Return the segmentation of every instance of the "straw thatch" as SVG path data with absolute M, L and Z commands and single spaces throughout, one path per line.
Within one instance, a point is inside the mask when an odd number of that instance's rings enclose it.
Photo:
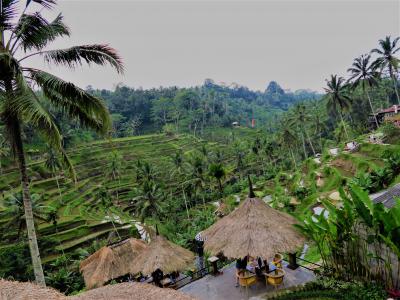
M 135 261 L 133 269 L 136 272 L 140 272 L 146 275 L 150 274 L 154 271 L 159 268 L 165 273 L 183 270 L 192 264 L 194 259 L 193 253 L 169 241 L 165 238 L 159 235 L 156 235 L 149 244 L 148 248 L 139 255 Z
M 137 272 L 133 272 L 133 263 L 139 254 L 147 248 L 147 244 L 143 241 L 132 238 L 130 238 L 114 245 L 103 247 L 80 263 L 80 270 L 83 275 L 86 287 L 90 289 L 96 287 L 98 287 L 111 280 L 127 274 L 134 274 Z
M 106 286 L 88 291 L 74 297 L 68 297 L 68 300 L 109 300 L 113 299 L 120 300 L 196 300 L 193 297 L 172 289 L 166 288 L 159 288 L 149 284 L 141 283 L 133 282 L 135 283 L 124 283 Z
M 221 253 L 230 258 L 240 258 L 249 255 L 256 257 L 261 257 L 268 259 L 280 252 L 290 252 L 296 250 L 303 245 L 304 239 L 302 235 L 292 226 L 297 222 L 293 217 L 289 215 L 276 210 L 265 204 L 261 199 L 255 198 L 254 194 L 250 188 L 250 197 L 245 200 L 238 208 L 227 216 L 222 218 L 201 234 L 205 237 L 205 250 L 214 255 Z
M 0 300 L 61 300 L 65 300 L 66 298 L 63 294 L 51 288 L 42 287 L 33 283 L 28 282 L 8 281 L 0 279 Z

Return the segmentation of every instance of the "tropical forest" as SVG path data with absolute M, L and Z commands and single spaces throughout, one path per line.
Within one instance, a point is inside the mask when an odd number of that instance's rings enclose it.
M 400 299 L 400 36 L 383 33 L 368 48 L 362 49 L 339 74 L 325 66 L 318 89 L 301 88 L 292 90 L 281 80 L 266 80 L 261 89 L 204 77 L 198 84 L 140 87 L 128 81 L 105 88 L 95 82 L 82 86 L 63 76 L 64 72 L 84 72 L 88 67 L 95 67 L 97 72 L 119 76 L 135 70 L 121 52 L 106 41 L 71 44 L 69 38 L 84 27 L 71 27 L 60 9 L 65 1 L 47 0 L 0 0 L 0 299 L 146 299 L 347 299 Z

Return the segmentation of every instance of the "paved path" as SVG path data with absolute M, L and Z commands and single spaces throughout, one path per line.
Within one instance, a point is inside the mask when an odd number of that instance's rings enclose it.
M 235 266 L 233 264 L 223 269 L 223 274 L 218 276 L 207 275 L 207 276 L 183 287 L 180 291 L 191 295 L 201 300 L 235 300 L 250 299 L 252 300 L 263 299 L 262 296 L 269 292 L 272 292 L 276 290 L 273 286 L 265 285 L 265 282 L 260 282 L 249 288 L 247 292 L 244 288 L 235 287 Z M 284 280 L 284 285 L 279 286 L 278 289 L 286 288 L 306 283 L 306 282 L 314 280 L 315 276 L 313 272 L 300 267 L 296 270 L 292 270 L 284 267 L 286 274 Z

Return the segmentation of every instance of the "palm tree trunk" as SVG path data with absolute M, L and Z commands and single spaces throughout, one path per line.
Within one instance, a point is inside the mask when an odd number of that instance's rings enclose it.
M 305 144 L 305 140 L 303 132 L 301 134 L 303 147 L 305 158 L 306 160 L 307 158 L 307 154 Z
M 23 200 L 25 213 L 25 217 L 27 229 L 28 237 L 28 241 L 32 262 L 33 269 L 36 283 L 42 286 L 45 286 L 45 280 L 42 266 L 38 244 L 36 234 L 33 215 L 31 198 L 29 188 L 29 181 L 27 173 L 25 157 L 24 153 L 23 144 L 21 136 L 21 129 L 18 120 L 12 120 L 12 132 L 14 135 L 14 145 L 18 162 L 21 177 L 22 191 Z
M 219 188 L 221 195 L 222 198 L 223 192 L 222 183 L 221 178 L 218 178 L 218 182 Z
M 400 104 L 400 98 L 399 93 L 397 87 L 397 80 L 395 75 L 394 75 L 392 66 L 389 62 L 389 73 L 393 83 L 397 99 L 399 106 Z
M 185 206 L 187 214 L 187 215 L 189 221 L 190 217 L 188 207 L 185 193 L 183 189 L 183 188 L 182 186 L 182 191 L 184 199 Z
M 372 102 L 369 95 L 368 91 L 365 91 L 366 94 L 368 99 L 372 114 L 373 114 L 374 118 L 377 128 L 379 128 L 379 125 L 375 114 L 373 109 Z
M 346 125 L 344 121 L 343 116 L 341 111 L 339 111 L 340 116 L 341 118 L 342 124 L 344 128 L 345 133 L 348 140 L 350 139 L 347 131 Z
M 293 152 L 291 148 L 289 148 L 289 152 L 290 151 L 294 164 L 296 170 L 297 169 L 297 165 Z
M 316 152 L 315 154 L 315 150 L 312 143 L 310 138 L 306 130 L 304 130 L 309 143 L 311 147 L 312 151 L 315 157 Z

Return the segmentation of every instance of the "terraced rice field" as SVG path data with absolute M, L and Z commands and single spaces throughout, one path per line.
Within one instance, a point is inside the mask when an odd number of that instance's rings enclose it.
M 117 139 L 106 141 L 98 141 L 78 147 L 69 151 L 69 155 L 75 167 L 78 179 L 76 183 L 62 174 L 58 174 L 57 178 L 61 189 L 58 190 L 56 178 L 45 168 L 43 158 L 28 162 L 29 175 L 32 179 L 31 186 L 32 193 L 39 194 L 43 205 L 56 207 L 58 215 L 58 221 L 57 228 L 51 224 L 44 222 L 38 223 L 38 235 L 56 238 L 59 243 L 57 250 L 69 251 L 90 244 L 93 240 L 106 237 L 114 230 L 108 216 L 114 216 L 116 226 L 121 235 L 133 234 L 133 218 L 128 213 L 123 211 L 124 206 L 128 203 L 129 193 L 136 185 L 134 178 L 134 164 L 138 159 L 147 161 L 156 167 L 162 177 L 166 179 L 166 184 L 172 185 L 174 184 L 169 175 L 172 165 L 171 156 L 175 154 L 177 150 L 182 150 L 186 154 L 199 148 L 206 142 L 188 135 L 181 135 L 172 137 L 164 135 L 149 135 Z M 0 212 L 4 207 L 3 199 L 8 193 L 18 192 L 20 188 L 18 168 L 13 167 L 6 168 L 0 178 Z M 97 196 L 98 185 L 103 185 L 113 194 L 114 206 L 108 211 L 99 208 Z M 112 180 L 107 174 L 110 167 L 110 162 L 109 158 L 112 151 L 118 152 L 122 157 L 122 165 L 119 180 Z M 16 230 L 5 234 L 9 238 L 15 236 Z M 218 143 L 207 143 L 209 149 L 215 147 Z M 54 259 L 57 255 L 51 255 L 43 261 Z M 0 218 L 0 224 L 8 220 Z M 117 195 L 118 201 L 114 201 Z

